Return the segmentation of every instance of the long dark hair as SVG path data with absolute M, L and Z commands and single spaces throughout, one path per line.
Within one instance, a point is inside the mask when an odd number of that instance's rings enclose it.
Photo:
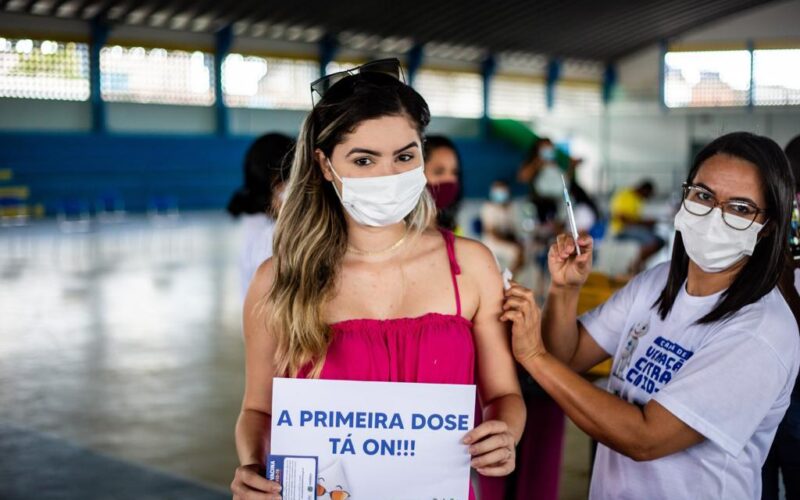
M 282 183 L 288 181 L 294 145 L 294 140 L 284 134 L 276 133 L 268 133 L 256 139 L 249 148 L 246 154 L 243 165 L 244 185 L 234 193 L 227 206 L 227 211 L 235 217 L 245 214 L 267 213 L 272 216 L 277 215 L 272 213 L 272 202 L 276 188 Z
M 424 146 L 424 156 L 427 162 L 427 160 L 435 150 L 442 148 L 450 149 L 455 155 L 458 167 L 457 173 L 458 183 L 458 192 L 455 200 L 452 205 L 446 208 L 439 210 L 437 214 L 437 224 L 439 227 L 453 231 L 456 227 L 456 218 L 463 196 L 463 174 L 461 157 L 453 142 L 449 138 L 439 135 L 431 135 L 426 138 Z
M 786 154 L 795 177 L 796 186 L 795 188 L 796 192 L 800 192 L 800 134 L 791 140 L 787 145 L 785 149 L 785 154 Z
M 716 154 L 726 154 L 749 162 L 757 167 L 761 180 L 761 185 L 766 204 L 767 225 L 762 230 L 763 235 L 757 244 L 752 255 L 711 312 L 698 320 L 698 324 L 706 324 L 725 319 L 742 308 L 759 300 L 776 287 L 788 260 L 788 231 L 794 194 L 794 180 L 786 157 L 780 147 L 771 139 L 745 132 L 735 132 L 720 137 L 709 144 L 698 153 L 687 177 L 687 182 L 692 182 L 702 165 Z M 668 316 L 676 298 L 687 277 L 689 260 L 680 233 L 676 232 L 672 258 L 666 286 L 652 307 L 656 306 L 663 321 Z

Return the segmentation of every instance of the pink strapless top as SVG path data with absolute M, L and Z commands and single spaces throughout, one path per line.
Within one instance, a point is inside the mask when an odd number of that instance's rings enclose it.
M 456 314 L 429 313 L 415 318 L 381 319 L 352 319 L 331 324 L 332 338 L 320 376 L 323 379 L 396 382 L 459 384 L 474 384 L 475 350 L 471 322 L 461 316 L 461 304 L 456 277 L 461 272 L 455 256 L 454 237 L 452 232 L 441 230 L 449 258 L 456 305 Z M 299 372 L 298 377 L 307 377 L 312 366 L 308 366 Z
M 391 319 L 352 319 L 331 324 L 332 338 L 320 376 L 321 379 L 393 382 L 456 384 L 475 384 L 475 348 L 472 330 L 472 323 L 461 315 L 461 305 L 456 276 L 461 272 L 455 256 L 454 237 L 451 232 L 441 230 L 449 258 L 456 305 L 456 314 L 429 313 L 418 317 Z M 299 372 L 298 377 L 306 378 L 312 367 L 308 366 Z M 475 497 L 470 485 L 470 500 Z

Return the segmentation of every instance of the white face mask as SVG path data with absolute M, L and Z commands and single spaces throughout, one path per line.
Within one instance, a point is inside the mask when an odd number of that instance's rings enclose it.
M 751 256 L 758 241 L 758 234 L 764 226 L 755 222 L 746 230 L 737 230 L 730 227 L 723 221 L 721 208 L 715 208 L 708 215 L 700 216 L 689 213 L 683 204 L 675 218 L 675 229 L 681 232 L 682 240 L 688 256 L 705 272 L 712 273 L 724 271 L 739 261 L 745 256 Z M 706 208 L 701 205 L 687 200 L 685 203 L 691 206 L 697 205 L 699 212 Z
M 343 178 L 337 174 L 328 158 L 328 163 L 333 173 L 342 184 L 342 190 L 340 194 L 334 187 L 346 211 L 357 223 L 368 226 L 379 227 L 391 225 L 402 221 L 417 205 L 421 196 L 425 189 L 427 182 L 424 172 L 424 165 L 400 174 L 376 177 L 354 178 L 349 177 Z

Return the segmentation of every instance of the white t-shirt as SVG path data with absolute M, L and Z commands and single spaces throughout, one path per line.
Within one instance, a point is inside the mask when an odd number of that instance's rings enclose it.
M 265 214 L 243 214 L 241 218 L 243 229 L 243 242 L 239 262 L 242 297 L 245 297 L 251 280 L 257 269 L 264 261 L 272 256 L 272 249 L 275 226 L 275 220 Z
M 514 215 L 512 206 L 509 204 L 504 205 L 491 202 L 484 202 L 480 211 L 480 218 L 485 233 L 491 230 L 497 231 L 501 233 L 513 234 L 515 227 Z
M 727 320 L 697 326 L 696 321 L 712 310 L 722 293 L 704 297 L 689 296 L 683 285 L 665 322 L 652 306 L 665 286 L 669 269 L 669 261 L 638 276 L 600 307 L 580 317 L 580 321 L 599 345 L 614 358 L 607 390 L 630 402 L 642 406 L 653 398 L 679 419 L 707 438 L 702 443 L 663 458 L 645 462 L 637 462 L 602 445 L 598 446 L 590 493 L 592 499 L 756 499 L 761 497 L 761 470 L 778 426 L 788 406 L 800 359 L 800 337 L 794 317 L 777 288 L 755 303 L 741 309 Z

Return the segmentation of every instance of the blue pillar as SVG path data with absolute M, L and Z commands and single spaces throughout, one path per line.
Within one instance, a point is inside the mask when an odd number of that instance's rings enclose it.
M 612 63 L 607 63 L 604 73 L 602 91 L 602 96 L 604 105 L 608 105 L 613 97 L 613 93 L 617 80 L 617 75 L 616 66 Z
M 553 58 L 548 61 L 546 79 L 546 104 L 548 110 L 552 110 L 555 102 L 555 94 L 556 86 L 561 76 L 561 68 L 562 64 L 559 59 Z
M 338 41 L 334 35 L 326 33 L 321 39 L 319 43 L 319 73 L 320 77 L 325 76 L 327 67 L 334 59 L 339 47 Z
M 228 110 L 224 100 L 222 67 L 224 60 L 229 53 L 233 40 L 233 31 L 231 26 L 227 25 L 218 31 L 215 35 L 214 69 L 215 107 L 216 129 L 217 136 L 225 136 L 229 135 L 229 121 Z
M 100 52 L 107 40 L 110 31 L 109 26 L 104 19 L 94 18 L 90 23 L 89 66 L 90 100 L 92 119 L 92 132 L 101 134 L 107 132 L 106 108 L 101 93 Z
M 496 71 L 496 67 L 497 65 L 495 57 L 490 53 L 483 62 L 481 66 L 481 73 L 483 85 L 483 102 L 482 125 L 484 136 L 488 136 L 490 132 L 490 89 L 492 80 Z
M 407 71 L 408 85 L 413 86 L 418 71 L 422 65 L 424 58 L 424 46 L 421 44 L 415 44 L 410 50 L 407 55 Z
M 754 55 L 755 46 L 752 39 L 747 41 L 747 50 L 749 51 L 750 59 L 749 87 L 748 96 L 748 102 L 747 104 L 750 111 L 752 111 L 754 107 L 755 93 L 755 85 L 754 62 L 755 64 Z
M 668 44 L 667 40 L 662 40 L 660 43 L 660 54 L 659 77 L 659 95 L 660 107 L 665 111 L 668 109 L 666 103 L 666 93 L 665 89 L 666 83 L 666 75 L 667 71 L 666 64 L 666 57 L 668 50 Z

